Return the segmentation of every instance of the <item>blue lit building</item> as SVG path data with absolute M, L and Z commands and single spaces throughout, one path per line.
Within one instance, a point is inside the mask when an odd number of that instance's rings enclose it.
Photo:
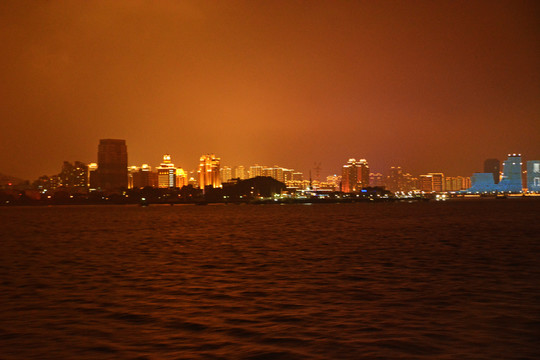
M 498 186 L 494 181 L 493 173 L 474 173 L 471 177 L 471 188 L 465 191 L 468 193 L 494 193 L 499 191 Z
M 528 192 L 540 192 L 540 161 L 538 160 L 534 160 L 532 161 L 528 161 L 527 164 L 527 184 Z
M 507 160 L 503 162 L 503 172 L 500 183 L 498 184 L 499 192 L 512 193 L 519 193 L 523 191 L 522 178 L 522 170 L 521 154 L 509 154 Z
M 471 188 L 464 191 L 467 193 L 520 193 L 523 191 L 522 178 L 522 169 L 521 154 L 509 154 L 507 160 L 503 162 L 503 173 L 500 182 L 497 184 L 495 183 L 493 173 L 475 173 L 471 178 Z M 539 172 L 537 175 L 537 181 L 539 189 L 540 187 L 540 167 Z M 540 166 L 540 162 L 538 162 L 538 168 Z

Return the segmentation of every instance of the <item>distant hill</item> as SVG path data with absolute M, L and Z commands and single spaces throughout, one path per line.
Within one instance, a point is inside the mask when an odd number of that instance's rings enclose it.
M 11 183 L 13 185 L 15 185 L 23 183 L 25 180 L 20 179 L 9 175 L 7 175 L 0 173 L 0 186 L 5 186 Z

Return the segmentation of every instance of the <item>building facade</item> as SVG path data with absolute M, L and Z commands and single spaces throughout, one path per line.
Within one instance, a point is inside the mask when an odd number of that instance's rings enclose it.
M 527 161 L 527 186 L 528 192 L 540 192 L 540 160 L 535 160 L 531 161 Z
M 172 162 L 170 154 L 164 154 L 162 163 L 156 168 L 157 172 L 158 182 L 158 188 L 172 188 L 176 187 L 176 170 L 177 170 Z
M 128 184 L 128 169 L 127 148 L 125 140 L 115 139 L 101 139 L 98 148 L 98 170 L 97 168 L 98 187 L 102 189 L 109 190 L 123 188 L 127 188 Z
M 220 158 L 218 158 L 213 154 L 209 154 L 200 156 L 199 171 L 198 169 L 199 181 L 199 189 L 205 189 L 206 186 L 217 187 L 221 187 L 220 176 Z

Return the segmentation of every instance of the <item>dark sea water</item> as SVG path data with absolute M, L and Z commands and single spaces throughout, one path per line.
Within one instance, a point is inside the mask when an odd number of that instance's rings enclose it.
M 431 359 L 540 359 L 540 201 L 500 200 L 417 203 L 380 203 L 278 206 L 274 205 L 146 206 L 0 207 L 0 359 Z

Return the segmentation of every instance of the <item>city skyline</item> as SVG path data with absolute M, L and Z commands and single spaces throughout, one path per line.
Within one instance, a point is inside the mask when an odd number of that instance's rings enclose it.
M 185 168 L 196 168 L 199 154 L 215 152 L 229 164 L 282 164 L 306 173 L 316 163 L 322 163 L 323 173 L 338 173 L 344 159 L 351 157 L 368 158 L 377 173 L 397 164 L 413 174 L 441 171 L 451 174 L 468 174 L 481 170 L 483 160 L 516 151 L 534 159 L 540 158 L 537 136 L 540 132 L 540 68 L 539 6 L 537 2 L 417 2 L 413 4 L 394 2 L 318 2 L 308 3 L 239 1 L 235 3 L 193 2 L 45 2 L 9 1 L 0 3 L 1 38 L 7 55 L 0 59 L 1 79 L 0 116 L 7 129 L 0 134 L 0 172 L 28 180 L 55 171 L 62 160 L 94 161 L 94 139 L 119 138 L 129 141 L 131 165 L 158 161 L 160 154 L 169 153 Z

